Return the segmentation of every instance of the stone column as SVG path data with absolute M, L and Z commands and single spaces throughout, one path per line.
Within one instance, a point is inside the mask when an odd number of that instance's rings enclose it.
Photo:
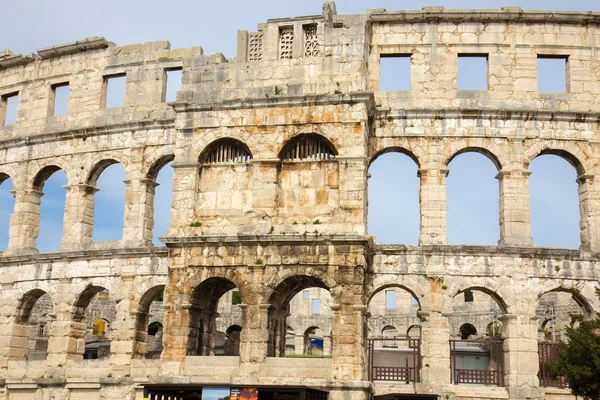
M 531 174 L 531 171 L 525 170 L 500 170 L 496 176 L 499 181 L 500 192 L 499 197 L 500 235 L 499 245 L 512 246 L 533 246 L 533 241 L 530 232 L 530 208 L 528 178 Z
M 332 354 L 331 347 L 332 341 L 332 337 L 330 336 L 324 336 L 323 341 L 324 339 L 323 348 L 323 355 L 330 355 Z
M 304 354 L 304 348 L 305 344 L 304 339 L 304 335 L 300 335 L 296 334 L 294 339 L 296 340 L 294 342 L 295 346 L 294 353 L 298 355 L 300 355 Z
M 596 252 L 600 251 L 600 183 L 595 180 L 595 175 L 588 174 L 577 177 L 578 186 L 580 211 L 581 221 L 581 248 L 586 251 L 592 251 Z
M 169 272 L 169 280 L 165 288 L 164 297 L 165 312 L 163 326 L 163 350 L 161 356 L 161 362 L 170 361 L 183 361 L 188 351 L 188 345 L 192 332 L 190 332 L 190 319 L 193 306 L 189 301 L 185 293 L 185 285 L 179 285 L 178 282 L 185 282 L 185 268 L 181 268 L 170 267 Z
M 126 185 L 126 203 L 124 219 L 123 241 L 128 245 L 133 246 L 141 246 L 150 244 L 152 240 L 152 231 L 154 224 L 153 218 L 155 187 L 159 185 L 154 180 L 148 179 L 132 179 L 124 181 Z
M 13 191 L 15 198 L 14 211 L 10 217 L 9 240 L 7 249 L 3 254 L 10 255 L 34 254 L 38 252 L 36 245 L 36 240 L 39 234 L 40 220 L 40 210 L 41 198 L 44 192 L 34 189 L 18 189 Z
M 132 308 L 137 310 L 137 304 L 131 304 L 128 294 L 133 292 L 134 280 L 134 276 L 133 275 L 122 276 L 118 290 L 111 293 L 116 303 L 116 314 L 113 322 L 112 320 L 110 338 L 111 342 L 110 353 L 113 375 L 122 376 L 129 375 L 131 363 L 136 345 L 136 319 L 131 317 Z
M 366 322 L 367 307 L 362 304 L 349 304 L 345 301 L 338 304 L 333 304 L 330 306 L 333 311 L 333 322 L 332 345 L 335 349 L 332 355 L 332 378 L 335 380 L 364 380 L 367 378 L 366 361 L 366 345 L 363 326 Z
M 59 251 L 74 251 L 87 248 L 92 242 L 92 237 L 94 222 L 94 195 L 99 189 L 86 184 L 64 186 L 66 190 L 63 236 Z
M 504 352 L 504 384 L 508 389 L 510 398 L 521 399 L 543 399 L 543 391 L 539 389 L 538 368 L 539 370 L 537 327 L 537 321 L 538 317 L 529 313 L 519 313 L 517 314 L 505 314 L 499 318 L 503 325 L 502 330 Z
M 194 222 L 194 211 L 198 189 L 199 171 L 200 164 L 196 161 L 184 160 L 180 161 L 176 160 L 172 165 L 174 172 L 172 203 L 170 221 L 170 227 L 168 230 L 168 236 L 178 235 L 183 228 Z
M 420 228 L 419 245 L 438 245 L 447 243 L 446 223 L 447 213 L 446 188 L 446 179 L 449 169 L 419 169 L 418 174 L 421 180 L 420 187 Z
M 53 365 L 64 364 L 67 360 L 82 359 L 85 347 L 85 342 L 86 326 L 85 319 L 82 314 L 75 319 L 71 310 L 62 309 L 56 313 L 56 318 L 52 324 L 50 335 L 48 342 L 48 354 L 47 359 L 49 365 Z

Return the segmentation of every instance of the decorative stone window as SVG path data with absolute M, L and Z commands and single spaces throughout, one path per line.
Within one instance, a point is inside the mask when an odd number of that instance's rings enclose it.
M 281 154 L 281 159 L 285 161 L 292 160 L 297 160 L 316 159 L 314 160 L 331 159 L 337 155 L 337 152 L 332 144 L 325 138 L 316 134 L 308 134 L 304 135 L 301 135 L 293 139 L 283 147 Z
M 248 148 L 243 143 L 233 139 L 220 139 L 208 146 L 200 160 L 200 164 L 213 164 L 236 163 L 244 163 L 252 160 L 252 156 Z
M 320 55 L 319 44 L 317 33 L 317 24 L 312 24 L 303 26 L 304 40 L 304 57 L 316 57 Z
M 279 38 L 279 51 L 280 59 L 291 59 L 292 57 L 293 46 L 294 36 L 294 32 L 293 27 L 281 27 L 279 33 L 280 33 Z
M 248 58 L 247 56 L 248 61 L 258 61 L 262 60 L 263 48 L 262 50 L 263 38 L 263 33 L 261 32 L 249 33 L 248 44 Z

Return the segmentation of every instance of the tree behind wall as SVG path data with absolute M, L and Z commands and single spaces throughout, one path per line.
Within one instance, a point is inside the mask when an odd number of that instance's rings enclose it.
M 595 318 L 587 321 L 583 321 L 577 326 L 573 325 L 565 329 L 566 341 L 561 341 L 558 362 L 551 367 L 555 376 L 564 376 L 573 394 L 577 396 L 581 396 L 585 399 L 592 400 L 600 399 L 600 313 Z M 600 299 L 600 288 L 595 291 Z

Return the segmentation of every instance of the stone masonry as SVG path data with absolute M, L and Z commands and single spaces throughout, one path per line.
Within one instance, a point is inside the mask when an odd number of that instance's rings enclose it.
M 538 346 L 547 305 L 588 318 L 600 309 L 594 290 L 600 275 L 600 108 L 599 13 L 524 11 L 515 6 L 496 10 L 450 10 L 429 6 L 420 11 L 368 10 L 364 15 L 337 15 L 334 2 L 327 1 L 319 15 L 267 20 L 255 32 L 239 31 L 237 57 L 203 54 L 202 48 L 172 49 L 167 41 L 119 46 L 97 36 L 24 55 L 0 50 L 0 123 L 5 121 L 9 102 L 17 101 L 16 123 L 0 127 L 0 182 L 13 181 L 15 203 L 10 223 L 8 247 L 0 257 L 0 399 L 142 399 L 145 384 L 306 387 L 325 389 L 332 400 L 367 400 L 371 395 L 422 394 L 449 400 L 490 399 L 569 399 L 568 390 L 541 385 Z M 446 238 L 446 179 L 449 162 L 458 154 L 472 151 L 488 156 L 498 168 L 500 241 L 497 246 L 448 246 Z M 368 171 L 370 163 L 385 152 L 402 152 L 416 161 L 420 179 L 420 238 L 417 246 L 378 244 L 367 230 Z M 563 156 L 577 170 L 581 220 L 580 249 L 536 248 L 530 234 L 528 164 L 541 153 Z M 479 313 L 459 298 L 470 292 L 491 297 L 480 308 L 501 323 L 501 384 L 455 384 L 449 340 L 459 338 L 457 312 Z M 411 299 L 395 328 L 401 335 L 418 321 L 420 336 L 418 379 L 384 381 L 371 379 L 368 329 L 388 335 L 370 302 L 390 288 L 408 293 Z M 289 357 L 290 335 L 317 335 L 288 318 L 291 300 L 304 290 L 329 291 L 330 326 L 317 326 L 329 340 L 330 357 Z M 106 167 L 121 162 L 127 174 L 123 236 L 121 241 L 93 242 L 95 183 Z M 63 235 L 59 252 L 42 254 L 36 248 L 45 180 L 60 169 L 68 176 Z M 170 226 L 161 248 L 152 245 L 154 194 L 158 172 L 172 161 L 174 176 Z M 395 56 L 410 57 L 410 91 L 380 91 L 380 59 Z M 486 58 L 488 90 L 457 90 L 457 59 L 467 54 Z M 541 57 L 565 60 L 566 93 L 538 93 L 537 59 Z M 110 352 L 107 357 L 84 360 L 93 317 L 109 319 Z M 239 328 L 224 329 L 218 301 L 237 287 L 242 301 L 237 306 Z M 160 358 L 147 356 L 158 347 L 148 333 L 159 293 L 164 292 Z M 105 107 L 111 77 L 126 77 L 124 106 Z M 174 102 L 165 102 L 168 70 L 182 70 L 182 86 Z M 70 90 L 67 115 L 53 116 L 56 89 L 68 85 Z M 104 292 L 114 304 L 108 318 L 89 311 Z M 31 327 L 42 325 L 45 342 L 36 347 L 44 356 L 30 354 Z M 491 320 L 482 317 L 470 322 L 481 336 Z M 231 355 L 214 356 L 221 342 Z M 555 332 L 569 322 L 563 318 L 553 323 Z

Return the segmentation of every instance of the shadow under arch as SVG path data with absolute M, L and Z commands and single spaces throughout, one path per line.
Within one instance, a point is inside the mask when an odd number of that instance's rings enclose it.
M 292 275 L 277 284 L 270 295 L 269 300 L 270 307 L 268 311 L 268 344 L 267 357 L 284 357 L 285 353 L 287 326 L 287 318 L 289 314 L 290 302 L 295 295 L 304 289 L 315 287 L 327 290 L 331 295 L 331 289 L 320 279 L 314 276 L 302 275 Z
M 574 288 L 557 287 L 539 294 L 538 295 L 536 300 L 539 306 L 539 302 L 541 298 L 545 295 L 549 293 L 567 293 L 571 294 L 572 298 L 577 304 L 581 309 L 585 320 L 593 318 L 596 314 L 591 304 L 587 299 L 578 289 Z
M 502 170 L 502 165 L 500 161 L 496 155 L 489 150 L 481 147 L 472 146 L 474 147 L 466 147 L 457 151 L 448 158 L 444 163 L 447 168 L 451 162 L 458 156 L 462 154 L 469 153 L 476 153 L 480 154 L 484 156 L 492 162 L 498 171 Z
M 32 185 L 33 189 L 41 191 L 43 190 L 43 187 L 48 178 L 49 178 L 55 173 L 59 171 L 63 171 L 62 168 L 56 165 L 49 165 L 42 168 L 35 176 Z
M 9 359 L 16 360 L 42 360 L 46 359 L 48 350 L 48 327 L 52 328 L 54 304 L 52 297 L 44 290 L 38 288 L 27 291 L 21 298 L 18 305 L 9 343 Z M 44 296 L 49 304 L 39 304 Z
M 243 163 L 252 160 L 253 156 L 248 146 L 243 142 L 238 139 L 230 137 L 224 137 L 215 140 L 207 145 L 198 158 L 199 164 L 216 163 Z
M 567 161 L 570 165 L 574 167 L 578 176 L 584 175 L 586 172 L 582 162 L 574 155 L 568 151 L 560 149 L 545 148 L 543 149 L 528 161 L 526 166 L 528 170 L 532 161 L 541 156 L 546 155 L 554 155 L 559 157 Z
M 288 139 L 283 145 L 278 154 L 278 158 L 283 161 L 285 160 L 302 159 L 323 159 L 332 158 L 338 155 L 338 152 L 334 144 L 327 138 L 321 134 L 313 133 L 302 133 Z
M 454 300 L 458 295 L 463 294 L 468 291 L 478 291 L 486 294 L 492 298 L 496 302 L 500 309 L 503 314 L 508 313 L 508 307 L 506 303 L 502 297 L 496 292 L 492 290 L 482 286 L 471 286 L 457 291 L 457 292 L 451 296 Z
M 219 301 L 225 293 L 237 287 L 231 280 L 223 277 L 211 277 L 202 281 L 193 291 L 191 295 L 189 311 L 189 330 L 187 348 L 187 355 L 196 355 L 205 356 L 214 355 L 217 336 L 217 324 L 216 320 L 219 315 L 217 311 Z
M 383 155 L 391 153 L 399 153 L 407 156 L 413 161 L 414 161 L 418 168 L 420 168 L 420 162 L 418 158 L 414 153 L 407 149 L 403 147 L 395 146 L 390 146 L 392 147 L 387 147 L 379 151 L 370 158 L 367 169 L 369 169 L 374 162 Z
M 419 309 L 421 309 L 422 305 L 418 297 L 415 292 L 404 285 L 395 283 L 390 283 L 380 286 L 372 291 L 367 298 L 367 306 L 371 302 L 374 296 L 381 292 L 391 288 L 400 289 L 405 291 L 409 293 L 417 302 Z
M 173 161 L 175 157 L 174 154 L 168 154 L 164 155 L 154 162 L 149 169 L 146 175 L 146 178 L 156 182 L 159 173 L 163 168 Z
M 110 158 L 97 162 L 92 168 L 86 180 L 86 183 L 91 186 L 96 186 L 98 179 L 104 170 L 114 164 L 119 164 L 123 165 L 123 163 L 112 158 Z M 127 171 L 124 172 L 127 173 Z
M 151 317 L 153 317 L 150 313 L 150 308 L 153 302 L 160 294 L 164 292 L 165 285 L 161 284 L 152 287 L 145 291 L 138 303 L 138 310 L 136 314 L 136 328 L 134 340 L 135 339 L 133 355 L 134 358 L 143 358 L 147 356 L 148 352 L 148 334 L 149 336 L 148 328 Z M 160 323 L 162 327 L 162 321 L 154 321 Z

